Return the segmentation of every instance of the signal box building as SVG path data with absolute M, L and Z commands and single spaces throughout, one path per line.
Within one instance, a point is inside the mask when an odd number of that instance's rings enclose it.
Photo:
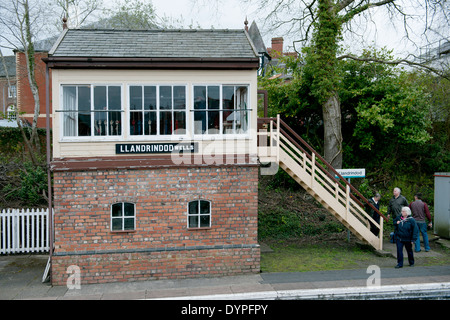
M 94 283 L 227 275 L 259 272 L 260 250 L 257 240 L 257 201 L 258 173 L 257 148 L 257 73 L 259 58 L 245 30 L 162 30 L 155 31 L 70 30 L 65 29 L 45 60 L 52 73 L 51 93 L 53 132 L 51 168 L 53 174 L 54 248 L 51 257 L 51 278 L 54 285 L 65 285 L 69 275 L 67 271 L 72 264 L 80 267 L 81 283 Z

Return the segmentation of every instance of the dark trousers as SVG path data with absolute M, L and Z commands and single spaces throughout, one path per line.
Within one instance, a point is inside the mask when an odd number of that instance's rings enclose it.
M 408 260 L 409 264 L 412 265 L 414 264 L 414 259 L 412 247 L 412 243 L 409 241 L 402 241 L 398 240 L 396 241 L 397 249 L 397 261 L 399 266 L 403 266 L 403 247 L 405 247 L 407 252 Z

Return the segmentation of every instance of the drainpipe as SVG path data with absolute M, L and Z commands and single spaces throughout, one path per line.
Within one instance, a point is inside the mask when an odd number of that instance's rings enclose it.
M 51 158 L 50 151 L 51 153 L 50 128 L 50 98 L 49 75 L 49 68 L 47 63 L 46 66 L 46 72 L 45 76 L 46 82 L 46 157 L 47 165 L 48 187 L 48 201 L 49 219 L 48 224 L 49 222 L 49 258 L 51 262 L 53 248 L 53 221 L 52 198 L 52 188 L 51 169 L 50 164 Z M 51 271 L 50 273 L 50 282 L 51 280 Z

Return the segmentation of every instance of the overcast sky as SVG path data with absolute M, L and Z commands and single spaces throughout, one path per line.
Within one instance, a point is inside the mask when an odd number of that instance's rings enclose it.
M 147 0 L 152 2 L 157 14 L 162 17 L 167 17 L 180 20 L 181 19 L 183 23 L 183 27 L 187 27 L 191 25 L 195 28 L 199 26 L 205 29 L 213 28 L 218 29 L 244 29 L 244 22 L 247 16 L 250 25 L 252 21 L 256 21 L 263 37 L 266 47 L 271 47 L 271 38 L 280 36 L 284 37 L 285 50 L 293 51 L 292 42 L 298 35 L 294 33 L 288 35 L 281 30 L 269 32 L 264 28 L 264 22 L 267 12 L 262 12 L 257 9 L 257 5 L 247 3 L 250 2 L 254 3 L 258 1 L 229 0 Z M 400 26 L 398 30 L 391 28 L 389 18 L 384 15 L 375 15 L 373 21 L 360 27 L 355 28 L 359 33 L 359 38 L 354 38 L 346 37 L 346 46 L 351 48 L 352 53 L 359 53 L 354 49 L 365 47 L 376 43 L 377 47 L 387 46 L 389 48 L 394 49 L 398 55 L 404 57 L 405 48 L 411 48 L 402 39 L 403 31 Z M 105 3 L 113 3 L 113 0 L 104 0 Z M 366 41 L 364 45 L 360 45 L 362 41 Z
M 245 16 L 248 16 L 250 20 L 255 8 L 252 8 L 238 0 L 214 0 L 210 1 L 200 0 L 151 0 L 154 6 L 157 14 L 171 16 L 175 18 L 182 16 L 187 23 L 193 21 L 195 25 L 199 24 L 203 28 L 211 28 L 212 26 L 216 29 L 239 29 L 244 27 Z
M 158 15 L 176 18 L 182 17 L 184 21 L 188 24 L 192 23 L 195 28 L 198 24 L 202 28 L 208 29 L 212 27 L 218 29 L 240 29 L 244 27 L 244 23 L 246 16 L 250 24 L 255 20 L 262 34 L 266 47 L 271 47 L 271 38 L 283 36 L 285 39 L 285 50 L 293 51 L 292 42 L 295 38 L 295 34 L 283 34 L 283 31 L 268 33 L 264 28 L 264 13 L 257 10 L 257 6 L 249 4 L 239 0 L 151 0 Z M 349 38 L 347 46 L 352 46 L 352 50 L 359 46 L 363 39 L 366 43 L 364 46 L 376 44 L 379 47 L 386 46 L 393 49 L 400 55 L 409 47 L 407 43 L 401 39 L 402 30 L 397 30 L 390 26 L 390 21 L 386 16 L 374 15 L 374 21 L 367 26 L 365 26 L 359 30 L 362 35 L 358 38 Z

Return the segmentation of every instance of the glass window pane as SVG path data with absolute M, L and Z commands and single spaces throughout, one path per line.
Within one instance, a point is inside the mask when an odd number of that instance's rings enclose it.
M 210 212 L 210 203 L 209 201 L 205 201 L 201 200 L 200 203 L 200 214 L 209 214 Z
M 248 88 L 245 86 L 240 86 L 242 87 L 238 87 L 236 91 L 238 104 L 239 114 L 238 120 L 236 123 L 236 132 L 239 133 L 243 133 L 247 132 L 248 126 L 248 111 L 246 111 L 248 108 Z
M 185 109 L 186 107 L 186 88 L 183 86 L 174 86 L 173 91 L 174 89 L 174 109 Z
M 79 113 L 78 116 L 78 136 L 90 136 L 91 134 L 91 117 L 90 113 Z
M 145 86 L 144 89 L 144 110 L 156 110 L 156 86 Z
M 133 218 L 125 218 L 124 221 L 124 230 L 133 230 L 135 229 L 134 225 L 135 219 Z
M 210 215 L 201 215 L 200 218 L 200 227 L 210 227 Z
M 142 112 L 138 111 L 139 112 L 130 112 L 130 135 L 142 135 Z
M 206 86 L 195 86 L 194 89 L 194 109 L 206 109 Z
M 90 87 L 88 86 L 78 86 L 78 110 L 83 111 L 91 111 L 91 106 Z M 78 136 L 91 136 L 91 116 L 90 112 L 84 113 L 79 112 L 78 115 Z
M 218 134 L 220 133 L 219 129 L 219 125 L 220 115 L 219 111 L 213 111 L 215 112 L 209 111 L 208 114 L 208 134 Z
M 112 207 L 112 216 L 115 217 L 121 217 L 122 215 L 122 203 L 116 203 L 118 204 L 113 204 Z
M 115 231 L 120 230 L 118 231 L 122 230 L 122 219 L 120 218 L 113 218 L 112 221 L 112 230 Z
M 223 86 L 222 98 L 223 100 L 223 109 L 234 109 L 234 86 Z
M 130 110 L 141 110 L 142 108 L 142 87 L 140 86 L 130 86 Z
M 109 134 L 112 135 L 121 135 L 121 112 L 108 112 L 109 120 Z
M 172 87 L 170 86 L 160 86 L 160 109 L 163 110 L 171 110 L 172 108 Z
M 198 206 L 198 201 L 197 200 L 189 202 L 189 213 L 190 215 L 197 214 L 199 213 Z
M 174 112 L 174 127 L 175 131 L 174 134 L 185 134 L 186 132 L 186 113 L 184 112 Z
M 157 123 L 156 112 L 144 112 L 144 121 L 143 125 L 145 130 L 145 135 L 156 135 L 157 133 Z
M 76 87 L 74 86 L 64 86 L 63 89 L 63 109 L 66 110 L 77 110 L 76 101 Z
M 208 86 L 208 109 L 219 109 L 220 107 L 220 87 L 218 86 Z
M 163 135 L 171 135 L 172 133 L 172 112 L 160 112 L 160 134 Z
M 106 86 L 95 86 L 94 89 L 94 110 L 107 110 L 106 88 Z
M 78 110 L 84 110 L 82 111 L 91 110 L 91 106 L 90 87 L 88 86 L 79 86 L 78 89 Z
M 107 118 L 107 113 L 101 112 L 95 112 L 94 115 L 94 134 L 99 136 L 106 135 L 107 133 L 107 121 L 106 116 Z
M 77 93 L 76 95 L 77 88 L 74 86 L 63 86 L 63 110 L 70 110 L 72 111 L 77 110 Z M 76 136 L 76 124 L 77 116 L 75 112 L 63 112 L 63 128 L 64 136 Z
M 206 131 L 206 112 L 204 111 L 196 111 L 198 112 L 194 112 L 194 134 L 204 134 L 202 133 Z
M 124 203 L 124 210 L 125 216 L 134 216 L 135 214 L 135 205 L 132 203 Z
M 198 223 L 198 216 L 189 216 L 188 223 L 188 227 L 191 228 L 197 228 L 199 224 Z
M 223 124 L 223 133 L 225 134 L 229 133 L 233 133 L 234 124 L 232 118 L 233 118 L 232 113 L 233 115 L 235 97 L 234 88 L 234 86 L 223 86 L 222 99 L 223 106 L 222 106 L 224 110 L 222 115 L 223 119 L 222 118 Z
M 121 110 L 121 87 L 119 86 L 109 86 L 108 89 L 108 109 L 111 110 Z

